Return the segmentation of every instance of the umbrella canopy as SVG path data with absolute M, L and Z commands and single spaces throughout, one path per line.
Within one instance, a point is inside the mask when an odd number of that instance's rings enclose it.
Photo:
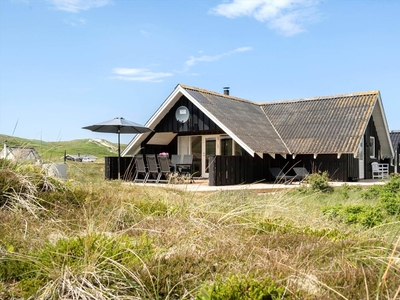
M 120 179 L 120 134 L 139 134 L 152 131 L 153 130 L 149 128 L 131 121 L 129 121 L 121 117 L 116 117 L 114 119 L 100 123 L 88 126 L 82 127 L 82 129 L 86 129 L 90 130 L 94 132 L 113 133 L 118 134 L 118 179 Z

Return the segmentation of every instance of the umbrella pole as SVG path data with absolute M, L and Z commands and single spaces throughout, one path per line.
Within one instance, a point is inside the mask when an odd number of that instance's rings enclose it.
M 120 180 L 120 128 L 118 128 L 118 163 L 117 161 L 118 165 L 118 180 Z

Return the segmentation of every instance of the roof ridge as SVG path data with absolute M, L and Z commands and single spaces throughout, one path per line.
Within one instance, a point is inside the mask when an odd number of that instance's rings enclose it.
M 358 92 L 343 94 L 338 94 L 326 96 L 320 96 L 312 97 L 300 98 L 287 100 L 269 101 L 271 102 L 266 101 L 258 104 L 263 105 L 272 104 L 289 103 L 307 101 L 326 100 L 331 99 L 347 97 L 361 96 L 366 95 L 375 95 L 379 94 L 379 90 L 373 90 L 371 91 L 362 92 Z
M 259 106 L 259 107 L 264 114 L 268 121 L 271 125 L 273 129 L 274 129 L 276 133 L 279 137 L 281 141 L 288 151 L 290 155 L 291 154 L 292 154 L 291 150 L 288 146 L 284 139 L 283 139 L 281 135 L 278 131 L 270 118 L 267 114 L 264 108 L 260 105 Z
M 212 91 L 204 89 L 186 85 L 182 84 L 179 84 L 182 88 L 197 91 L 203 93 L 209 94 L 211 95 L 218 96 L 226 98 L 237 101 L 240 101 L 252 104 L 259 105 L 259 103 L 249 100 L 237 97 L 231 95 L 227 95 Z

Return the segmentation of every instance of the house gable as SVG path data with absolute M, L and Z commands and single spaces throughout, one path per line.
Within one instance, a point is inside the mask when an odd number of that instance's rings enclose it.
M 201 106 L 203 111 L 207 111 L 212 118 L 222 129 L 252 155 L 255 153 L 288 154 L 289 151 L 271 123 L 260 108 L 258 104 L 238 98 L 189 87 L 184 87 L 192 97 L 193 100 L 197 101 L 199 106 Z
M 190 101 L 188 100 L 186 96 L 182 95 L 172 108 L 167 112 L 162 120 L 156 125 L 155 130 L 156 133 L 165 132 L 181 133 L 182 132 L 191 132 L 193 133 L 207 131 L 222 131 L 220 127 L 217 125 L 205 114 L 195 105 Z M 190 117 L 187 122 L 181 123 L 176 120 L 176 110 L 182 106 L 187 107 L 190 113 Z
M 39 154 L 34 148 L 30 147 L 14 147 L 16 146 L 10 147 L 6 146 L 2 149 L 1 154 L 1 158 L 4 158 L 12 160 L 41 160 L 41 158 Z
M 169 131 L 173 132 L 196 131 L 216 130 L 227 134 L 252 156 L 256 153 L 285 154 L 290 153 L 278 134 L 261 109 L 258 104 L 238 98 L 191 87 L 182 85 L 178 85 L 175 89 L 145 125 L 154 130 L 157 136 L 157 128 L 162 132 Z M 176 122 L 173 125 L 170 120 L 179 104 L 177 104 L 180 100 L 183 104 L 186 100 L 191 112 L 191 119 L 183 125 Z M 128 145 L 122 153 L 123 156 L 135 154 L 140 147 L 140 144 L 147 139 L 151 133 L 145 133 L 136 136 Z

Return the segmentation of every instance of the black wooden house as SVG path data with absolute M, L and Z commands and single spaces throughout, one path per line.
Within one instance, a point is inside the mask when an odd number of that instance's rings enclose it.
M 396 131 L 391 131 L 390 134 L 391 139 L 393 148 L 395 153 L 392 161 L 393 168 L 395 173 L 399 173 L 400 171 L 400 130 L 394 130 Z
M 163 152 L 174 154 L 193 154 L 193 177 L 209 178 L 210 185 L 224 185 L 246 183 L 265 180 L 272 181 L 269 171 L 269 167 L 278 167 L 289 172 L 293 166 L 303 166 L 310 171 L 327 171 L 332 179 L 342 181 L 351 181 L 372 178 L 371 162 L 380 162 L 383 157 L 395 157 L 380 94 L 376 91 L 273 102 L 258 103 L 231 96 L 226 88 L 223 94 L 179 84 L 145 125 L 155 131 L 135 136 L 123 152 L 122 156 L 131 157 L 138 153 L 147 154 L 157 154 Z

